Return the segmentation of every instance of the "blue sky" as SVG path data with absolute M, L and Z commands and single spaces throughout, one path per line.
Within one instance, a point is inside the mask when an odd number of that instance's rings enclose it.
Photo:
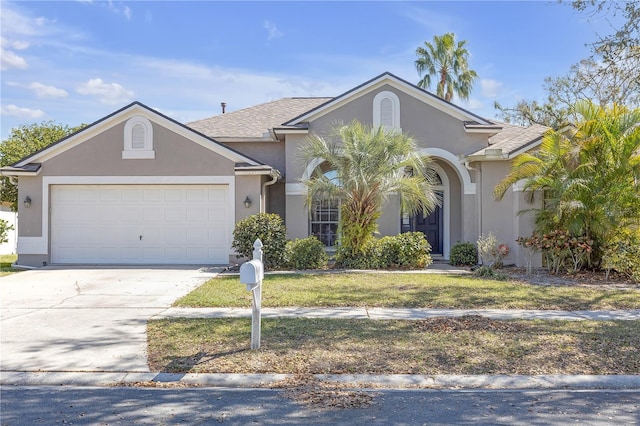
M 387 70 L 413 83 L 419 80 L 414 64 L 416 47 L 436 36 L 450 31 L 468 42 L 471 67 L 480 75 L 468 102 L 453 101 L 487 118 L 495 117 L 494 100 L 510 106 L 520 99 L 542 99 L 544 77 L 565 74 L 571 65 L 590 55 L 588 43 L 611 31 L 608 22 L 573 11 L 569 5 L 550 2 L 231 2 L 69 1 L 65 2 L 0 1 L 2 46 L 1 97 L 1 137 L 6 139 L 11 128 L 21 124 L 51 120 L 70 125 L 93 122 L 135 100 L 185 123 L 220 113 L 220 102 L 226 102 L 228 112 L 283 97 L 300 96 L 336 96 Z

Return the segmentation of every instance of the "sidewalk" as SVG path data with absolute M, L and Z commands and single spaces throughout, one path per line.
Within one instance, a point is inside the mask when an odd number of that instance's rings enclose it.
M 515 319 L 574 320 L 640 320 L 640 310 L 616 311 L 571 311 L 549 310 L 518 310 L 484 309 L 411 309 L 371 308 L 364 307 L 358 308 L 299 308 L 294 307 L 290 308 L 262 308 L 262 318 L 289 317 L 356 319 L 369 319 L 380 320 L 395 319 L 416 320 L 435 317 L 458 317 L 468 315 L 476 315 L 499 320 Z M 251 317 L 251 309 L 237 308 L 169 308 L 152 317 L 152 319 L 173 318 L 232 318 Z

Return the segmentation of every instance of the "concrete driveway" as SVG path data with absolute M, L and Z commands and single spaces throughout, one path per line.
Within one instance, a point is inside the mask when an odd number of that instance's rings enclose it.
M 216 274 L 214 271 L 192 267 L 93 267 L 71 268 L 50 267 L 18 273 L 0 278 L 0 371 L 129 371 L 148 372 L 146 352 L 146 323 L 148 319 L 168 308 L 173 302 Z

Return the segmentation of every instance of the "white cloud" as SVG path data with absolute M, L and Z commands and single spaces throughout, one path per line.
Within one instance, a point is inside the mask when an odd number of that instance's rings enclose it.
M 57 88 L 53 86 L 48 86 L 38 82 L 34 82 L 29 84 L 28 88 L 34 91 L 38 98 L 52 99 L 61 98 L 68 96 L 68 92 L 63 89 Z
M 264 27 L 267 31 L 268 34 L 267 39 L 270 40 L 282 37 L 284 34 L 279 30 L 278 29 L 274 23 L 268 20 L 264 20 Z
M 131 9 L 127 6 L 124 7 L 123 13 L 127 19 L 127 20 L 131 20 L 132 12 L 131 14 Z
M 482 95 L 488 98 L 496 98 L 503 87 L 502 83 L 495 80 L 489 79 L 481 79 L 480 83 Z
M 57 88 L 54 86 L 48 86 L 44 84 L 38 82 L 34 82 L 29 84 L 24 84 L 12 81 L 6 82 L 6 85 L 12 87 L 18 87 L 27 89 L 31 90 L 35 93 L 37 98 L 44 99 L 51 99 L 62 98 L 68 96 L 68 92 L 63 89 Z
M 126 89 L 121 85 L 117 83 L 106 83 L 100 78 L 94 78 L 96 79 L 91 79 L 81 85 L 76 91 L 80 94 L 85 95 L 89 95 L 97 97 L 99 101 L 108 104 L 115 104 L 127 102 L 133 98 L 134 92 Z
M 476 111 L 484 108 L 484 104 L 479 100 L 474 98 L 470 98 L 469 100 L 463 102 L 459 102 L 457 103 L 463 107 L 463 108 Z
M 16 50 L 23 50 L 29 47 L 30 44 L 27 42 L 18 40 L 12 41 L 3 37 L 0 37 L 1 46 L 4 48 L 8 48 Z
M 31 119 L 35 118 L 39 118 L 45 115 L 45 112 L 41 110 L 25 108 L 11 104 L 4 107 L 4 106 L 0 108 L 1 115 L 6 115 L 13 116 L 21 118 L 27 118 Z
M 0 49 L 0 70 L 6 70 L 14 68 L 20 69 L 24 69 L 28 68 L 28 64 L 26 60 L 22 57 L 18 55 L 14 52 L 10 50 Z

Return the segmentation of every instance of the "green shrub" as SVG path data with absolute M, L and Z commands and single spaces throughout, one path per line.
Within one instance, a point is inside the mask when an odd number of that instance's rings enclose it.
M 430 255 L 431 247 L 422 232 L 409 232 L 391 236 L 384 237 L 376 241 L 374 256 L 378 264 L 374 266 L 378 268 L 422 269 L 433 263 Z
M 0 219 L 0 243 L 4 243 L 8 242 L 8 235 L 9 231 L 14 230 L 14 227 L 7 221 L 3 219 Z
M 327 267 L 328 260 L 328 256 L 325 250 L 324 246 L 320 240 L 314 236 L 287 242 L 286 249 L 286 262 L 289 267 L 297 270 L 308 269 L 323 269 Z
M 261 213 L 245 218 L 237 223 L 233 232 L 234 239 L 231 247 L 239 254 L 248 259 L 252 259 L 253 247 L 255 240 L 259 238 L 263 244 L 263 261 L 266 269 L 276 269 L 284 266 L 286 242 L 286 229 L 280 216 L 276 214 Z
M 450 263 L 455 266 L 470 266 L 478 264 L 478 252 L 475 244 L 468 242 L 459 242 L 453 246 L 450 251 Z
M 348 269 L 377 269 L 379 263 L 373 254 L 374 253 L 377 240 L 372 240 L 366 244 L 363 252 L 357 252 L 338 244 L 338 248 L 336 254 L 336 267 Z
M 336 265 L 339 267 L 353 269 L 385 269 L 389 268 L 418 269 L 424 268 L 431 264 L 432 260 L 430 254 L 431 248 L 423 233 L 419 232 L 405 233 L 394 236 L 389 236 L 374 240 L 367 245 L 363 253 L 348 253 L 339 247 L 336 259 Z
M 640 230 L 633 231 L 629 229 L 625 229 L 620 231 L 605 245 L 602 260 L 602 266 L 607 272 L 607 277 L 611 269 L 626 275 L 638 283 L 640 283 Z

